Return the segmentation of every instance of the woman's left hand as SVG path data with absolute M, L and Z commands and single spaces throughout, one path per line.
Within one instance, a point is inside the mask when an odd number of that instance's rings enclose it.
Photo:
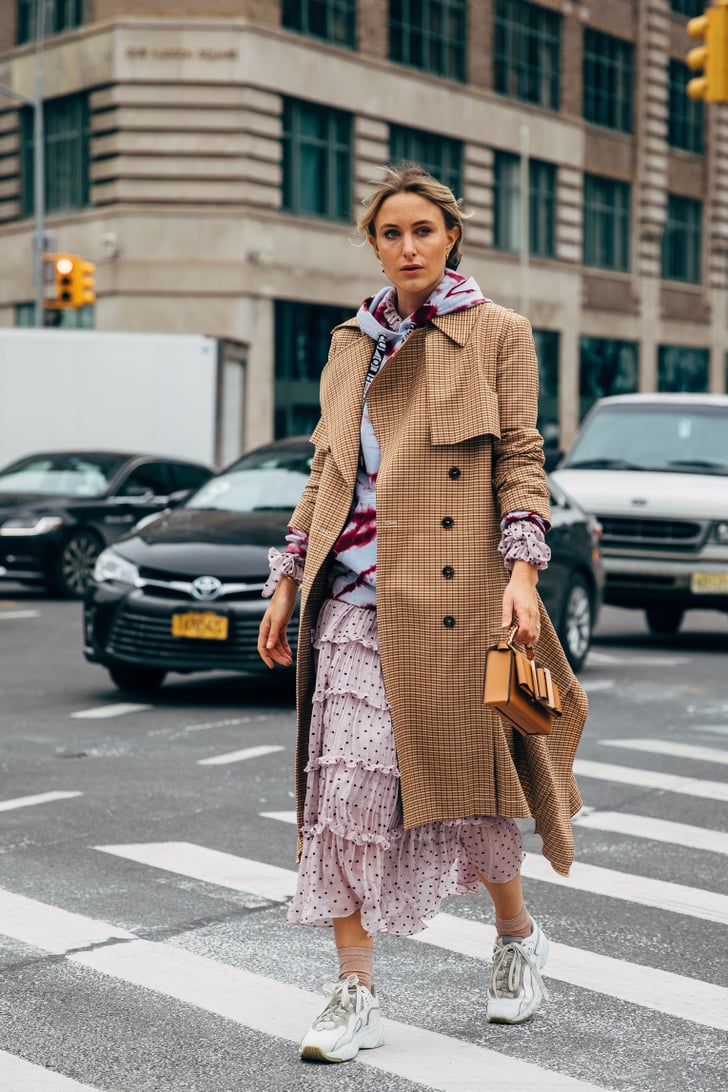
M 535 645 L 540 635 L 540 612 L 536 586 L 538 579 L 538 569 L 524 561 L 515 561 L 503 598 L 502 625 L 506 630 L 517 620 L 519 627 L 515 638 L 518 643 L 527 646 Z

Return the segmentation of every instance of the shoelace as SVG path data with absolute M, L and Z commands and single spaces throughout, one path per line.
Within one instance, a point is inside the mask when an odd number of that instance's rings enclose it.
M 522 945 L 516 942 L 512 942 L 497 948 L 494 953 L 491 987 L 494 997 L 516 997 L 520 995 L 522 987 L 524 963 L 528 965 L 534 978 L 542 989 L 544 997 L 548 996 L 541 974 L 534 955 Z
M 312 1026 L 319 1030 L 329 1030 L 341 1024 L 346 1024 L 350 1016 L 355 1012 L 357 1007 L 358 993 L 356 989 L 356 980 L 351 978 L 338 982 L 334 985 L 325 987 L 330 992 L 330 1000 L 320 1015 L 315 1020 Z

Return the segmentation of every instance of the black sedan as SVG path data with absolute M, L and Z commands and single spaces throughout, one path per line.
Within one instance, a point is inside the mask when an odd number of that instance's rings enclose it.
M 267 603 L 260 596 L 268 571 L 268 548 L 283 546 L 287 520 L 299 498 L 309 472 L 314 449 L 306 439 L 292 438 L 251 451 L 203 486 L 184 505 L 141 522 L 130 535 L 100 554 L 85 602 L 85 658 L 105 666 L 119 688 L 143 692 L 158 688 L 168 671 L 188 673 L 211 670 L 266 671 L 257 653 L 257 630 Z M 553 555 L 551 564 L 539 586 L 573 665 L 579 669 L 587 653 L 601 593 L 601 580 L 596 529 L 593 521 L 558 491 L 554 496 L 553 527 L 549 537 Z M 295 652 L 296 622 L 288 635 Z
M 213 475 L 210 467 L 184 460 L 118 452 L 82 451 L 55 451 L 27 456 L 0 470 L 0 580 L 45 585 L 54 593 L 67 597 L 82 597 L 88 585 L 96 558 L 105 547 L 130 530 L 143 516 L 161 511 L 176 498 L 181 500 Z

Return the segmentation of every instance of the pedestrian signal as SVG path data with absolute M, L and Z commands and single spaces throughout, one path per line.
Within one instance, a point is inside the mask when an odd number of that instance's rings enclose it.
M 703 15 L 688 21 L 687 32 L 691 39 L 704 39 L 704 44 L 689 51 L 686 58 L 688 67 L 694 71 L 703 70 L 703 75 L 689 80 L 686 93 L 694 100 L 703 100 L 707 102 L 728 102 L 728 0 L 716 0 L 716 5 L 705 10 Z

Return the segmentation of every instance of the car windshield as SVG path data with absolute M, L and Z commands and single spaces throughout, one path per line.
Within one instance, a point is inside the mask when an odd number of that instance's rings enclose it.
M 187 503 L 186 508 L 211 509 L 234 512 L 291 510 L 297 505 L 308 477 L 314 452 L 311 446 L 307 449 L 297 449 L 262 450 L 243 457 L 221 474 L 213 478 L 198 490 Z
M 102 496 L 107 490 L 111 481 L 124 461 L 121 457 L 109 455 L 52 453 L 24 458 L 6 467 L 0 474 L 0 493 L 31 493 L 86 497 Z
M 674 404 L 606 404 L 598 408 L 585 426 L 562 465 L 569 468 L 614 469 L 728 475 L 728 407 L 722 406 Z

